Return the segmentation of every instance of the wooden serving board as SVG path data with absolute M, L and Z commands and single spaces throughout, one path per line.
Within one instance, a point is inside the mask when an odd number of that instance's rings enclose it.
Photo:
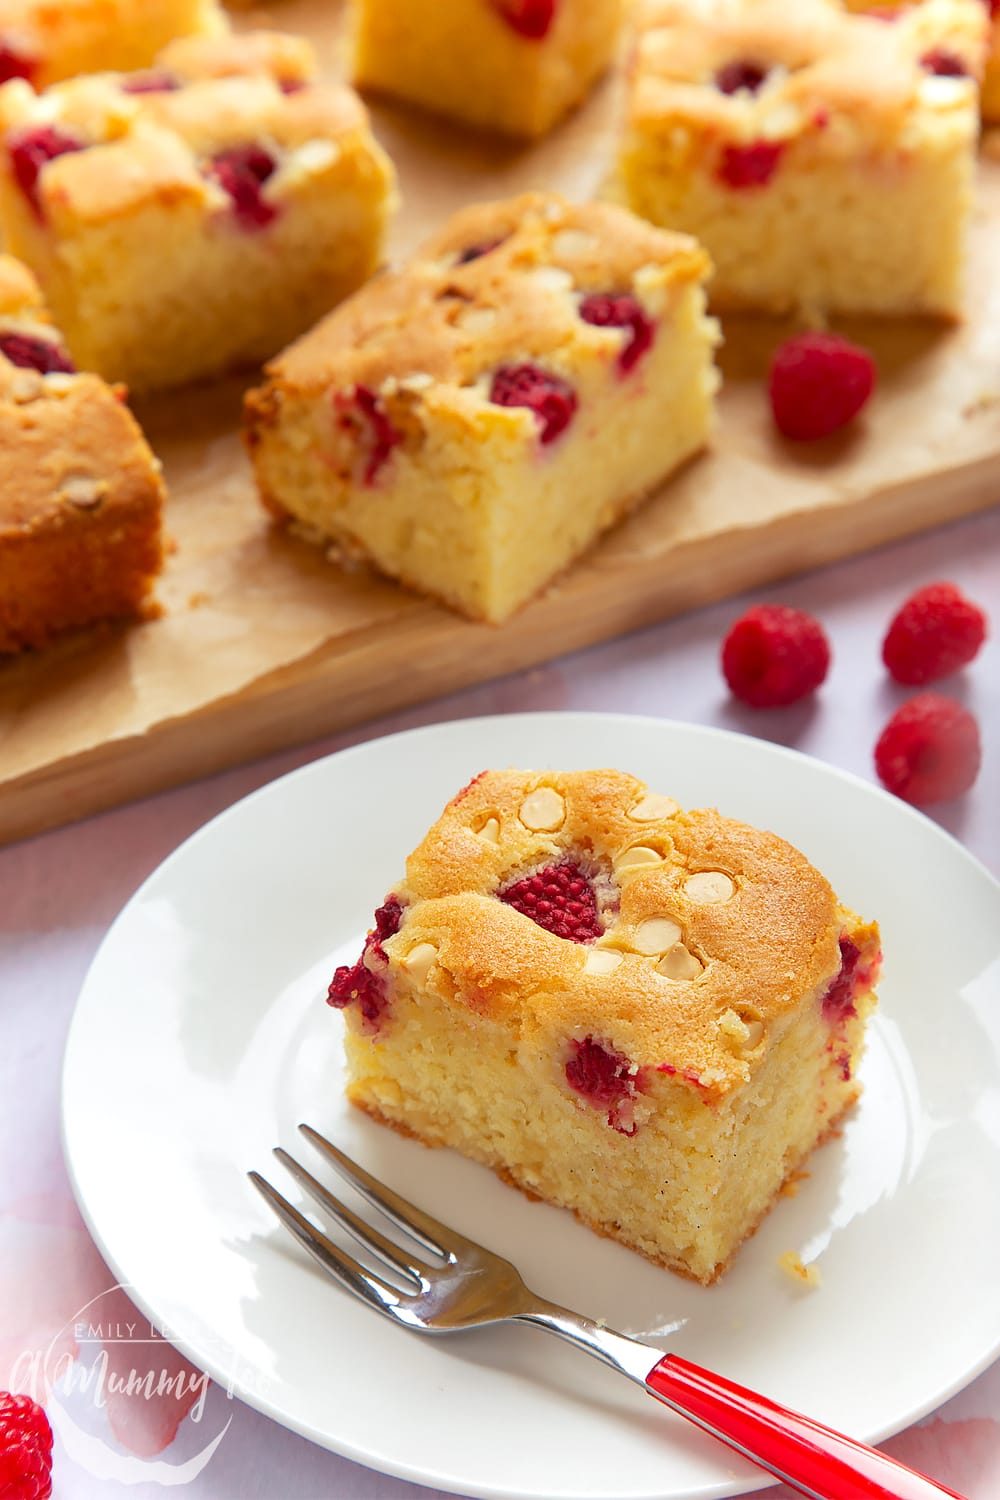
M 88 633 L 0 666 L 0 843 L 551 657 L 989 506 L 1000 496 L 1000 164 L 982 160 L 969 275 L 969 323 L 957 330 L 917 324 L 846 327 L 876 351 L 882 384 L 866 420 L 838 440 L 794 450 L 772 433 L 763 381 L 770 350 L 788 330 L 764 321 L 727 324 L 717 443 L 522 613 L 500 628 L 468 622 L 396 586 L 364 574 L 344 575 L 311 548 L 272 529 L 258 504 L 239 436 L 240 397 L 250 379 L 190 390 L 137 408 L 171 487 L 168 526 L 176 545 L 162 580 L 163 617 L 146 625 Z M 374 110 L 376 129 L 399 167 L 403 201 L 391 253 L 396 259 L 459 204 L 536 187 L 555 187 L 578 199 L 595 193 L 608 168 L 616 104 L 612 80 L 562 130 L 529 151 L 498 145 L 388 106 Z M 333 73 L 341 68 L 342 16 L 331 0 L 286 0 L 268 15 L 251 9 L 241 24 L 277 24 L 312 36 Z

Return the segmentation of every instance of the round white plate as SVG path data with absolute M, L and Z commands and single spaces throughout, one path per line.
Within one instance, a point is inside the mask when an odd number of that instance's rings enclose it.
M 625 1331 L 657 1337 L 667 1347 L 871 1442 L 907 1425 L 970 1381 L 1000 1350 L 1000 886 L 937 826 L 876 789 L 789 750 L 719 731 L 624 716 L 551 713 L 453 722 L 365 744 L 303 768 L 236 805 L 184 844 L 145 884 L 114 924 L 87 977 L 69 1035 L 63 1086 L 65 1150 L 78 1201 L 101 1251 L 144 1310 L 196 1363 L 277 1421 L 345 1456 L 404 1478 L 467 1495 L 576 1500 L 705 1499 L 753 1490 L 767 1478 L 671 1415 L 637 1388 L 543 1333 L 513 1326 L 429 1340 L 389 1324 L 329 1281 L 274 1221 L 244 1175 L 259 1168 L 295 1200 L 301 1195 L 268 1153 L 278 1142 L 310 1159 L 295 1124 L 306 1119 L 432 1213 L 515 1261 L 535 1291 Z M 796 1197 L 782 1198 L 719 1285 L 703 1290 L 590 1233 L 565 1213 L 527 1200 L 475 1164 L 398 1137 L 344 1106 L 340 1018 L 322 1002 L 335 963 L 355 956 L 374 907 L 402 872 L 404 858 L 455 791 L 486 765 L 570 768 L 618 765 L 689 806 L 708 805 L 786 836 L 826 873 L 845 902 L 882 923 L 886 962 L 881 1004 L 863 1067 L 864 1098 L 839 1139 L 818 1152 Z M 822 1288 L 803 1293 L 777 1266 L 787 1249 L 819 1262 Z

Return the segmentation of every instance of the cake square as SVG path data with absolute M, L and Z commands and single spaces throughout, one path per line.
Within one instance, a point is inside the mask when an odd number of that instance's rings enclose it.
M 616 186 L 632 209 L 659 224 L 693 233 L 706 245 L 717 269 L 711 291 L 715 306 L 822 317 L 827 313 L 924 314 L 953 320 L 961 314 L 964 247 L 979 127 L 976 83 L 985 56 L 987 16 L 977 0 L 942 0 L 893 24 L 875 16 L 850 14 L 821 0 L 638 0 L 634 53 Z
M 858 1097 L 857 1069 L 880 960 L 878 929 L 841 905 L 823 876 L 787 842 L 709 810 L 683 812 L 673 800 L 623 772 L 483 772 L 457 795 L 406 863 L 406 875 L 380 906 L 358 962 L 335 973 L 328 1001 L 344 1012 L 350 1101 L 377 1119 L 434 1146 L 447 1145 L 488 1166 L 530 1195 L 572 1210 L 583 1222 L 669 1268 L 706 1284 L 718 1278 L 791 1176 Z
M 0 89 L 0 222 L 9 246 L 33 268 L 77 363 L 139 391 L 170 386 L 259 362 L 298 334 L 372 273 L 381 258 L 383 233 L 395 198 L 392 164 L 372 137 L 363 107 L 352 91 L 317 81 L 314 53 L 304 39 L 260 33 L 215 39 L 184 39 L 161 51 L 151 70 L 70 80 L 37 96 L 23 80 Z
M 192 34 L 213 35 L 224 31 L 228 23 L 216 0 L 4 0 L 0 24 L 0 84 L 18 76 L 40 89 L 74 75 L 112 69 L 126 71 L 148 66 L 158 51 L 175 37 Z
M 348 557 L 356 557 L 475 618 L 500 622 L 536 593 L 605 530 L 707 443 L 717 376 L 712 360 L 717 328 L 703 313 L 708 259 L 691 238 L 664 234 L 609 204 L 574 206 L 553 195 L 535 194 L 462 210 L 399 271 L 372 282 L 269 367 L 267 384 L 247 397 L 248 440 L 262 497 L 272 510 Z
M 161 515 L 164 491 L 158 465 L 121 396 L 93 374 L 78 374 L 44 307 L 35 280 L 15 259 L 0 255 L 0 565 L 0 653 L 43 646 L 60 632 L 100 621 L 149 614 L 151 586 L 162 562 Z
M 481 128 L 518 137 L 540 137 L 583 98 L 612 60 L 620 28 L 623 0 L 438 0 L 434 5 L 414 6 L 411 0 L 358 0 L 354 7 L 353 78 L 357 86 L 381 91 Z

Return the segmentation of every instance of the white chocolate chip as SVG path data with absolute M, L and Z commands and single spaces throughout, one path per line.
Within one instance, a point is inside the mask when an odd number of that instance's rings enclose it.
M 419 393 L 434 385 L 434 377 L 426 372 L 415 372 L 399 379 L 399 384 L 400 391 Z
M 97 508 L 108 488 L 106 481 L 99 481 L 90 476 L 75 474 L 65 476 L 60 485 L 59 496 L 74 507 L 85 510 Z
M 598 244 L 594 236 L 589 232 L 574 228 L 569 228 L 558 231 L 552 242 L 552 251 L 557 258 L 593 255 L 598 250 Z
M 497 322 L 497 310 L 487 306 L 467 305 L 458 309 L 452 319 L 453 324 L 469 334 L 476 336 L 489 332 L 494 328 Z
M 657 971 L 670 979 L 680 981 L 694 979 L 702 972 L 703 966 L 698 958 L 689 951 L 682 943 L 678 942 L 666 954 L 657 966 Z
M 562 292 L 570 290 L 573 286 L 573 276 L 567 271 L 558 266 L 543 265 L 526 270 L 525 275 L 537 286 L 547 291 Z
M 582 972 L 589 974 L 605 976 L 609 975 L 615 971 L 623 961 L 623 954 L 612 950 L 602 949 L 592 949 L 587 952 Z
M 532 831 L 553 831 L 561 826 L 565 819 L 566 812 L 564 799 L 553 787 L 543 786 L 529 794 L 520 807 L 519 818 L 523 825 Z
M 663 863 L 663 855 L 655 849 L 641 845 L 636 845 L 625 850 L 618 856 L 614 862 L 616 874 L 620 877 L 638 874 L 642 869 Z
M 921 80 L 919 87 L 920 102 L 931 108 L 950 108 L 959 102 L 963 102 L 969 97 L 971 80 L 967 77 L 945 75 L 929 74 Z
M 19 369 L 11 379 L 10 388 L 10 393 L 15 403 L 20 404 L 25 404 L 38 398 L 44 391 L 43 377 L 33 370 Z
M 706 871 L 694 874 L 686 880 L 684 889 L 690 901 L 700 904 L 718 904 L 729 900 L 735 892 L 735 885 L 729 876 L 719 871 Z
M 661 794 L 647 794 L 628 811 L 628 819 L 639 822 L 650 822 L 674 816 L 679 810 L 679 804 L 671 798 Z
M 425 980 L 430 969 L 437 957 L 437 948 L 429 942 L 423 942 L 414 946 L 404 958 L 400 960 L 400 966 L 407 975 L 416 983 L 421 983 Z
M 492 817 L 487 819 L 483 826 L 477 830 L 479 837 L 492 844 L 499 844 L 500 840 L 500 825 L 497 818 Z
M 763 1036 L 763 1024 L 753 1017 L 747 1018 L 729 1007 L 722 1015 L 717 1022 L 718 1029 L 727 1040 L 740 1050 L 750 1051 L 757 1047 Z
M 638 953 L 651 956 L 665 953 L 680 941 L 681 929 L 678 923 L 667 917 L 652 917 L 641 922 L 635 930 L 632 945 Z

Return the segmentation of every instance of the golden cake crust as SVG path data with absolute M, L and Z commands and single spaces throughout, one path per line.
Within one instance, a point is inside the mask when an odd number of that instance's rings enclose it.
M 84 148 L 48 161 L 35 188 L 42 214 L 61 233 L 125 216 L 147 203 L 227 203 L 224 193 L 204 176 L 203 162 L 218 152 L 263 140 L 288 155 L 305 146 L 339 152 L 341 159 L 362 161 L 371 151 L 367 111 L 358 96 L 347 87 L 326 83 L 311 87 L 316 73 L 315 54 L 306 39 L 267 32 L 232 37 L 183 39 L 166 48 L 153 69 L 175 75 L 185 86 L 173 91 L 132 93 L 123 89 L 124 76 L 113 72 L 71 79 L 39 95 L 21 79 L 0 87 L 0 135 L 53 123 L 79 140 Z M 277 171 L 269 191 L 281 191 L 282 170 Z M 304 85 L 287 92 L 286 84 Z
M 374 280 L 267 367 L 270 378 L 281 390 L 298 395 L 317 394 L 329 385 L 381 387 L 388 378 L 412 376 L 458 387 L 472 384 L 482 372 L 513 356 L 544 355 L 581 336 L 573 292 L 625 290 L 645 266 L 662 267 L 677 284 L 696 284 L 708 274 L 708 257 L 692 237 L 660 230 L 609 204 L 574 205 L 556 195 L 539 193 L 470 207 L 453 216 L 446 227 L 424 243 L 405 267 Z M 552 297 L 552 273 L 564 272 L 566 303 L 561 310 Z M 266 392 L 250 394 L 251 417 L 267 412 Z M 463 252 L 485 246 L 494 247 L 466 263 L 459 263 Z
M 829 884 L 801 853 L 781 839 L 705 809 L 686 812 L 623 772 L 606 770 L 578 773 L 486 772 L 455 798 L 407 863 L 402 928 L 384 947 L 391 965 L 429 967 L 427 986 L 526 1031 L 609 1038 L 637 1065 L 686 1078 L 707 1097 L 719 1099 L 744 1084 L 765 1055 L 771 1029 L 840 971 L 839 936 L 855 919 L 840 906 Z M 606 887 L 605 932 L 593 944 L 558 937 L 495 896 L 523 877 L 569 859 L 589 869 L 599 896 Z M 873 930 L 855 927 L 863 942 L 874 941 Z
M 862 133 L 888 137 L 898 132 L 905 117 L 927 100 L 928 75 L 919 58 L 932 46 L 944 42 L 965 64 L 971 79 L 950 78 L 931 85 L 938 109 L 952 100 L 956 107 L 965 107 L 975 79 L 982 76 L 990 43 L 986 10 L 974 0 L 931 0 L 924 15 L 912 11 L 896 22 L 846 12 L 827 0 L 741 0 L 640 0 L 636 15 L 636 53 L 629 111 L 632 123 L 640 126 L 675 116 L 716 124 L 724 130 L 742 126 L 753 135 L 786 139 L 817 124 L 829 110 L 848 117 Z M 711 85 L 719 68 L 743 60 L 771 66 L 776 71 L 759 93 L 725 93 Z

